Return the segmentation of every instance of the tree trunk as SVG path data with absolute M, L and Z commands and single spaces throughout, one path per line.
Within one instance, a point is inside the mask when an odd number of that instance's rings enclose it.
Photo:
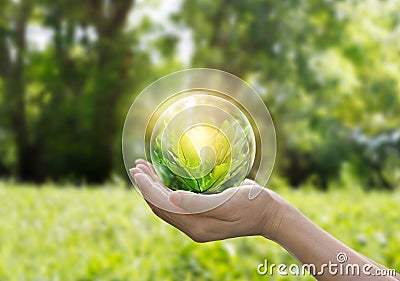
M 25 93 L 24 62 L 26 47 L 25 37 L 27 21 L 31 10 L 31 4 L 29 0 L 19 2 L 16 16 L 13 25 L 13 29 L 7 31 L 3 33 L 0 39 L 0 51 L 1 71 L 0 75 L 4 78 L 5 90 L 5 101 L 8 115 L 10 119 L 11 129 L 15 140 L 17 151 L 17 177 L 23 179 L 31 179 L 33 175 L 34 160 L 32 157 L 32 151 L 27 131 L 25 111 L 25 101 L 24 103 Z M 7 48 L 7 38 L 11 44 L 11 48 Z M 11 58 L 11 51 L 15 52 L 15 56 Z

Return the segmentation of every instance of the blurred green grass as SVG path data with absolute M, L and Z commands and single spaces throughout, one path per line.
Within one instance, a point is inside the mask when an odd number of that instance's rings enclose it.
M 314 280 L 310 277 L 300 277 L 258 276 L 256 267 L 266 259 L 271 263 L 284 263 L 288 265 L 295 261 L 288 253 L 275 244 L 260 237 L 247 237 L 203 244 L 194 243 L 186 236 L 154 216 L 135 191 L 112 186 L 105 185 L 100 188 L 81 188 L 49 184 L 34 188 L 30 185 L 17 185 L 2 181 L 0 188 L 0 280 L 114 280 Z M 323 192 L 312 189 L 293 190 L 283 188 L 277 191 L 299 208 L 320 226 L 357 250 L 389 267 L 400 271 L 400 220 L 399 211 L 400 193 L 378 192 L 366 192 L 359 189 L 339 189 Z

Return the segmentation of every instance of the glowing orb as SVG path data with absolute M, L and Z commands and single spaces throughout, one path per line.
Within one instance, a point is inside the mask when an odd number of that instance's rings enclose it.
M 148 86 L 135 98 L 126 117 L 122 137 L 122 150 L 125 167 L 129 176 L 129 169 L 135 167 L 135 160 L 139 158 L 145 159 L 153 164 L 158 175 L 166 186 L 174 190 L 180 189 L 201 193 L 214 193 L 241 184 L 245 176 L 264 186 L 268 181 L 273 169 L 276 153 L 276 138 L 274 124 L 262 97 L 248 84 L 237 76 L 216 69 L 196 68 L 172 73 L 159 79 Z M 170 212 L 186 213 L 186 211 L 178 211 L 167 202 L 159 201 L 160 196 L 157 192 L 170 192 L 156 183 L 151 192 L 141 193 L 149 203 Z M 196 212 L 206 211 L 226 202 L 230 197 L 216 196 L 210 205 Z M 248 198 L 252 199 L 260 194 L 260 188 L 250 188 Z M 131 182 L 136 185 L 133 176 Z M 141 186 L 136 186 L 142 191 Z
M 233 102 L 223 98 L 221 94 L 206 90 L 190 90 L 173 97 L 173 101 L 167 101 L 155 114 L 156 121 L 151 135 L 150 146 L 151 159 L 157 173 L 166 185 L 174 190 L 181 189 L 199 193 L 206 192 L 217 192 L 239 184 L 244 180 L 253 164 L 255 153 L 255 136 L 251 125 L 245 114 Z

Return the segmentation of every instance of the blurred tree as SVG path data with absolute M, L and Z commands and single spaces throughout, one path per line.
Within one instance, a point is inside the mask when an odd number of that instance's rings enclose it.
M 49 153 L 45 159 L 45 166 L 55 167 L 49 174 L 57 177 L 62 176 L 66 167 L 73 176 L 81 176 L 93 181 L 101 181 L 108 177 L 113 166 L 114 138 L 117 131 L 116 124 L 116 110 L 118 101 L 129 88 L 129 71 L 132 65 L 133 54 L 131 46 L 135 39 L 124 31 L 126 18 L 133 4 L 132 0 L 124 1 L 74 1 L 64 1 L 61 5 L 48 0 L 46 7 L 45 24 L 55 31 L 54 38 L 54 49 L 52 53 L 58 72 L 54 74 L 56 83 L 48 85 L 53 93 L 45 111 L 47 115 L 42 115 L 41 120 L 38 124 L 47 121 L 53 131 L 52 138 L 47 138 L 46 145 L 46 151 L 55 151 L 58 153 Z M 55 111 L 63 116 L 63 122 L 52 117 Z M 59 130 L 60 123 L 68 126 L 68 130 Z M 47 127 L 41 134 L 48 134 Z
M 1 6 L 0 54 L 1 72 L 5 95 L 4 104 L 10 118 L 9 128 L 14 134 L 17 152 L 17 174 L 21 179 L 41 181 L 48 177 L 57 179 L 62 177 L 85 178 L 91 181 L 101 181 L 108 177 L 113 165 L 114 139 L 117 131 L 116 118 L 118 103 L 129 88 L 133 57 L 132 45 L 135 41 L 135 37 L 124 29 L 126 20 L 134 1 L 130 0 L 112 1 L 22 1 L 2 1 Z M 30 24 L 38 24 L 52 33 L 50 45 L 42 52 L 27 48 L 26 31 Z
M 240 1 L 182 0 L 181 10 L 172 16 L 176 30 L 167 23 L 159 21 L 155 6 L 164 4 L 160 1 L 141 2 L 143 8 L 151 10 L 149 16 L 144 16 L 134 28 L 126 24 L 129 12 L 138 9 L 133 0 L 109 1 L 95 1 L 5 0 L 0 3 L 0 174 L 13 172 L 24 180 L 36 180 L 68 178 L 101 181 L 108 177 L 115 163 L 121 163 L 119 149 L 121 124 L 132 98 L 127 92 L 137 93 L 151 80 L 182 67 L 177 53 L 182 27 L 190 29 L 195 45 L 191 67 L 214 67 L 231 72 L 249 81 L 259 91 L 272 114 L 278 131 L 277 171 L 295 185 L 310 181 L 325 188 L 341 175 L 345 166 L 366 185 L 393 188 L 399 183 L 400 169 L 393 167 L 400 159 L 400 148 L 397 142 L 381 142 L 380 147 L 373 144 L 391 133 L 397 136 L 400 108 L 400 13 L 400 2 L 375 0 L 361 1 L 298 1 L 246 0 Z M 49 42 L 42 48 L 36 47 L 28 37 L 36 28 L 48 34 Z
M 32 146 L 29 142 L 26 121 L 24 96 L 25 94 L 25 70 L 24 72 L 26 49 L 26 34 L 27 22 L 32 10 L 32 1 L 24 1 L 18 5 L 13 5 L 8 1 L 3 1 L 0 5 L 1 20 L 0 31 L 0 75 L 3 79 L 3 87 L 5 95 L 3 100 L 5 112 L 10 117 L 10 127 L 13 131 L 17 149 L 18 169 L 18 173 L 27 177 L 31 176 L 31 168 L 33 159 L 26 157 L 32 154 Z M 10 18 L 10 13 L 15 16 Z

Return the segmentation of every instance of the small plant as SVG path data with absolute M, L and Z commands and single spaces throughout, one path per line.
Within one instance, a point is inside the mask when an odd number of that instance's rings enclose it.
M 235 112 L 235 119 L 221 119 L 217 112 L 224 107 L 216 107 L 218 111 L 211 111 L 216 114 L 197 113 L 201 117 L 192 116 L 176 121 L 171 120 L 178 117 L 176 110 L 171 110 L 165 115 L 161 115 L 153 133 L 150 146 L 151 159 L 158 174 L 165 184 L 173 190 L 185 190 L 198 193 L 213 192 L 219 192 L 229 187 L 240 184 L 247 175 L 253 163 L 254 155 L 254 136 L 251 125 L 242 112 Z M 229 103 L 219 98 L 215 102 L 225 104 Z M 188 108 L 180 106 L 174 106 L 183 112 Z M 238 108 L 226 106 L 225 111 Z M 187 122 L 188 118 L 193 119 L 197 122 Z M 189 107 L 188 112 L 193 113 L 193 108 Z M 200 101 L 204 101 L 204 96 L 200 96 Z M 197 100 L 190 97 L 192 102 Z

